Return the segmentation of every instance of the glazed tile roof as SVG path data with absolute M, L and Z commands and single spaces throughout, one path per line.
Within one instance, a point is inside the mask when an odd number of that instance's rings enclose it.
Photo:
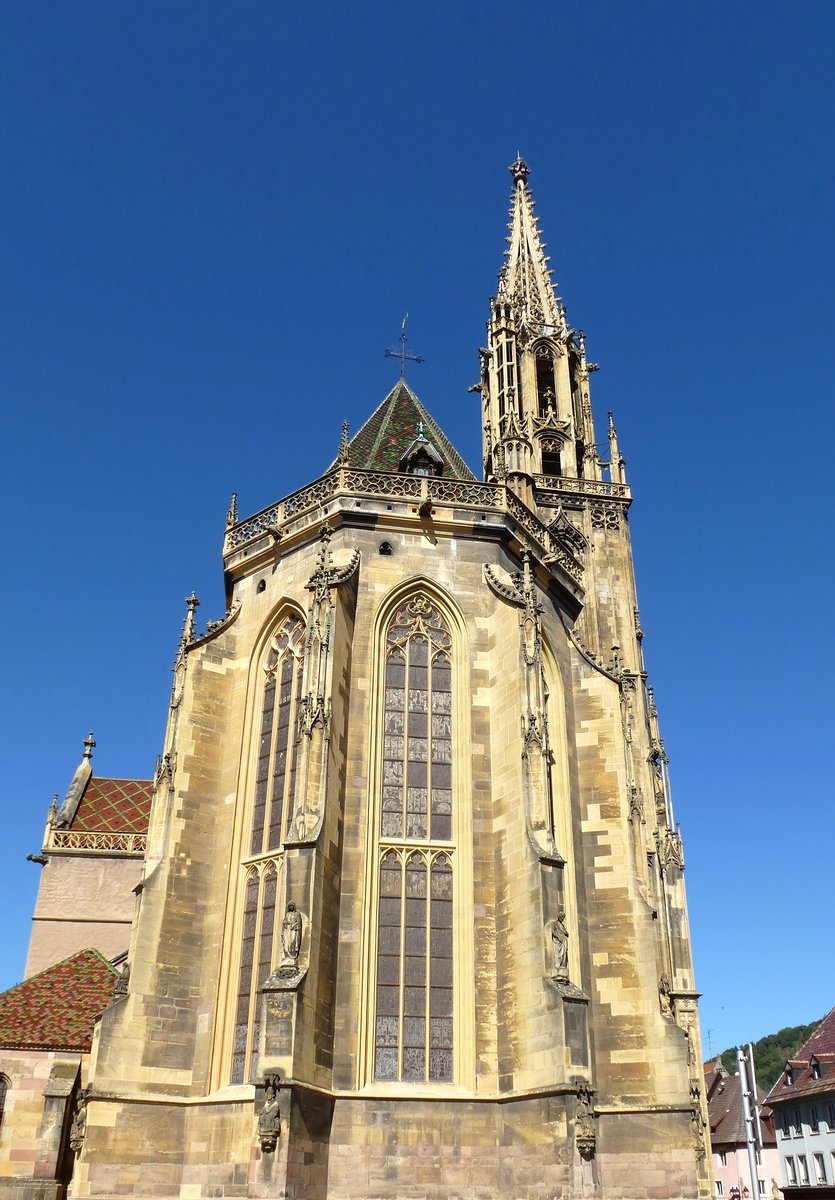
M 88 782 L 76 811 L 69 825 L 70 830 L 84 832 L 147 833 L 149 822 L 153 785 L 152 780 L 142 780 L 92 777 Z
M 401 459 L 418 435 L 419 422 L 423 422 L 423 434 L 444 460 L 442 476 L 470 480 L 476 478 L 411 388 L 401 379 L 348 444 L 348 464 L 358 469 L 378 471 L 398 471 Z
M 835 1092 L 835 1008 L 827 1015 L 800 1049 L 788 1061 L 794 1069 L 794 1078 L 791 1086 L 785 1083 L 785 1072 L 781 1074 L 768 1095 L 768 1103 L 773 1104 L 828 1092 Z M 811 1063 L 812 1058 L 817 1059 L 820 1078 L 816 1080 Z
M 81 1051 L 90 1049 L 95 1021 L 112 1000 L 114 984 L 119 972 L 97 951 L 87 948 L 0 994 L 0 1047 L 9 1048 L 68 1050 Z

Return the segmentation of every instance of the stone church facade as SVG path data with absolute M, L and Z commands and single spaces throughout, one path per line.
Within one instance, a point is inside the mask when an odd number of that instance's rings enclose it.
M 169 1197 L 291 1197 L 309 1200 L 593 1197 L 641 1200 L 706 1197 L 710 1191 L 700 1047 L 682 862 L 655 702 L 646 682 L 628 522 L 631 497 L 611 415 L 606 462 L 596 449 L 584 336 L 571 328 L 548 271 L 522 159 L 514 162 L 509 245 L 480 355 L 484 470 L 476 479 L 403 377 L 317 480 L 247 520 L 230 506 L 223 553 L 228 612 L 201 631 L 192 596 L 177 658 L 164 750 L 153 782 L 126 960 L 65 1099 L 75 1135 L 71 1179 L 37 1179 L 9 1157 L 13 1126 L 0 1126 L 0 1196 Z M 0 1073 L 9 1046 L 0 996 Z

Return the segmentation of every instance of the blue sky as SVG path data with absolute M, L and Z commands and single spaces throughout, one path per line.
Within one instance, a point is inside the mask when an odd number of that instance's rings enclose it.
M 39 868 L 24 859 L 38 849 L 51 793 L 65 791 L 89 729 L 95 730 L 97 774 L 149 776 L 161 743 L 174 652 L 188 592 L 198 590 L 203 620 L 222 614 L 221 537 L 230 492 L 246 515 L 320 474 L 335 453 L 343 417 L 356 428 L 392 385 L 397 369 L 382 356 L 408 310 L 411 342 L 426 358 L 409 379 L 469 463 L 478 468 L 477 354 L 503 248 L 512 158 L 521 150 L 571 324 L 587 331 L 598 429 L 613 408 L 635 498 L 631 519 L 648 670 L 656 688 L 687 859 L 687 878 L 706 1051 L 823 1015 L 835 1002 L 835 964 L 827 932 L 831 906 L 832 555 L 831 438 L 835 248 L 832 163 L 834 6 L 706 3 L 459 4 L 69 3 L 16 2 L 0 9 L 0 151 L 5 170 L 0 261 L 0 378 L 5 414 L 4 739 L 7 774 L 0 902 L 6 932 L 0 952 L 0 988 L 20 979 Z

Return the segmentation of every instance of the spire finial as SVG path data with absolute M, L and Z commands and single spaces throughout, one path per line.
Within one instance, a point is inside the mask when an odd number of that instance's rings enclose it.
M 347 464 L 348 460 L 349 442 L 348 433 L 349 435 L 349 424 L 347 420 L 343 420 L 342 425 L 342 434 L 337 458 L 337 462 L 341 464 Z
M 84 747 L 83 758 L 88 760 L 92 758 L 92 752 L 96 745 L 93 733 L 91 731 L 83 743 Z
M 399 359 L 400 363 L 400 379 L 405 382 L 405 365 L 407 361 L 417 363 L 421 363 L 425 361 L 423 356 L 414 353 L 407 350 L 406 324 L 408 317 L 408 313 L 406 313 L 402 321 L 401 328 L 400 345 L 400 349 L 390 348 L 385 349 L 385 357 Z
M 231 496 L 230 502 L 226 518 L 226 525 L 228 529 L 236 525 L 238 521 L 237 498 L 237 493 L 233 492 Z
M 525 184 L 530 173 L 530 169 L 518 151 L 516 159 L 508 168 L 513 178 L 515 183 L 521 182 Z
M 194 638 L 195 634 L 195 612 L 200 602 L 193 590 L 191 594 L 185 601 L 187 608 L 187 613 L 184 621 L 180 644 L 181 649 L 186 648 Z

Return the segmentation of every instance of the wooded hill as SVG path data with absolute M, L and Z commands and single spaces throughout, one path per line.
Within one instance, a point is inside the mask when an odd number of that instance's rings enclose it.
M 767 1035 L 753 1043 L 756 1076 L 758 1085 L 768 1092 L 779 1076 L 787 1061 L 805 1042 L 820 1023 L 820 1019 L 807 1024 L 784 1028 L 773 1034 Z M 731 1047 L 722 1052 L 721 1057 L 723 1065 L 730 1074 L 736 1075 L 738 1072 L 736 1047 Z

